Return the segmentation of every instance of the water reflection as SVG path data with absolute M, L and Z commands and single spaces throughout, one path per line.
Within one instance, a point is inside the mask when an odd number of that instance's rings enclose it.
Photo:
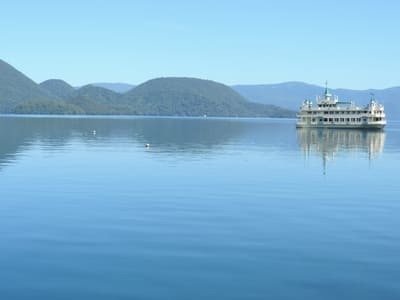
M 0 121 L 0 167 L 15 162 L 20 155 L 37 146 L 49 152 L 55 152 L 76 147 L 87 147 L 109 151 L 111 156 L 114 149 L 144 149 L 145 144 L 151 144 L 151 153 L 155 155 L 168 155 L 191 158 L 196 157 L 206 158 L 221 153 L 228 147 L 237 151 L 247 151 L 248 147 L 257 147 L 255 150 L 265 152 L 275 151 L 297 152 L 299 145 L 306 156 L 318 154 L 323 158 L 324 164 L 339 153 L 353 152 L 367 153 L 369 159 L 373 159 L 377 154 L 383 151 L 385 140 L 385 132 L 356 130 L 312 129 L 305 128 L 296 130 L 292 120 L 243 119 L 179 118 L 152 118 L 96 117 L 92 118 L 60 117 L 9 117 L 1 116 Z
M 369 160 L 373 159 L 379 154 L 383 152 L 386 135 L 384 131 L 359 130 L 341 129 L 328 129 L 302 128 L 297 130 L 298 142 L 302 151 L 306 157 L 316 154 L 322 156 L 324 169 L 325 174 L 327 161 L 334 159 L 339 153 L 366 153 Z
M 60 151 L 68 145 L 78 143 L 87 147 L 94 147 L 106 149 L 111 149 L 118 145 L 129 148 L 136 147 L 144 148 L 144 144 L 151 144 L 151 152 L 177 155 L 187 155 L 212 153 L 222 145 L 226 145 L 239 138 L 250 137 L 256 132 L 259 137 L 265 134 L 265 123 L 255 120 L 187 118 L 169 118 L 95 117 L 91 118 L 61 117 L 19 117 L 1 116 L 0 121 L 0 167 L 15 162 L 19 155 L 37 144 L 47 151 Z

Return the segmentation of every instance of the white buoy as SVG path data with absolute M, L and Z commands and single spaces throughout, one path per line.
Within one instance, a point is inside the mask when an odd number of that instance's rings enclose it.
M 93 132 L 93 135 L 96 135 L 96 130 L 93 130 L 92 134 Z
M 150 144 L 148 143 L 146 144 L 145 145 L 146 148 L 150 148 Z

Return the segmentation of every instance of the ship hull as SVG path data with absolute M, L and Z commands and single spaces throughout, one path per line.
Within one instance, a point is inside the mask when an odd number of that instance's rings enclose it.
M 346 129 L 376 129 L 380 130 L 385 128 L 386 123 L 380 123 L 360 124 L 312 124 L 296 123 L 296 127 L 299 128 L 324 128 L 337 129 L 341 128 Z

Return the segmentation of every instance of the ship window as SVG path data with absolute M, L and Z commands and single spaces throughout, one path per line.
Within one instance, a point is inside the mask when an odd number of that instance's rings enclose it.
M 312 122 L 315 122 L 315 118 L 312 118 Z
M 324 121 L 322 120 L 324 119 L 320 118 L 320 122 Z
M 324 118 L 324 122 L 327 122 L 329 120 L 326 118 Z
M 335 118 L 334 121 L 337 122 L 340 120 L 337 118 Z

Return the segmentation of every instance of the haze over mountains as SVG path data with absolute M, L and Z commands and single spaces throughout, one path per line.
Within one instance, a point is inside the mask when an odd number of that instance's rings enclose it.
M 324 87 L 298 82 L 291 82 L 276 84 L 254 85 L 237 85 L 230 87 L 213 81 L 190 78 L 163 78 L 153 79 L 137 86 L 124 83 L 94 83 L 78 88 L 72 86 L 63 80 L 51 79 L 38 84 L 0 59 L 0 113 L 95 114 L 159 115 L 168 116 L 230 116 L 253 117 L 293 117 L 304 99 L 314 100 L 316 95 L 321 95 Z M 345 101 L 354 101 L 358 104 L 366 104 L 370 100 L 372 92 L 376 99 L 385 105 L 386 112 L 389 119 L 398 119 L 400 115 L 400 86 L 381 90 L 365 90 L 335 89 L 331 91 Z

